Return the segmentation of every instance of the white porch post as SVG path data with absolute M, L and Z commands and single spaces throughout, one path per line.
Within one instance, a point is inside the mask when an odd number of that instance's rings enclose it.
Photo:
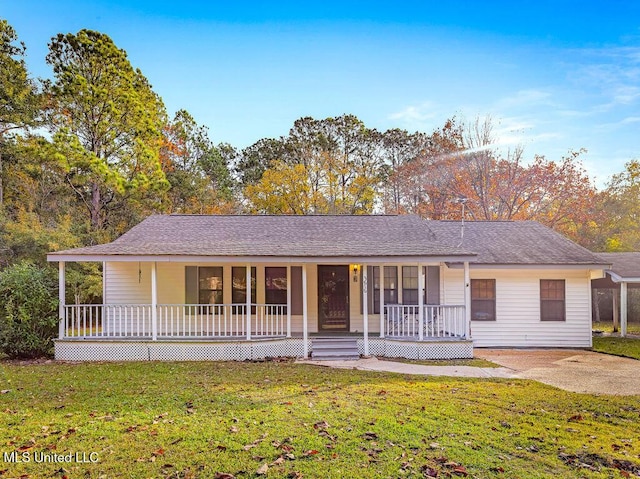
M 418 262 L 418 290 L 419 322 L 419 326 L 418 337 L 421 342 L 424 338 L 424 327 L 425 323 L 424 312 L 424 282 L 425 284 L 422 268 L 422 264 Z
M 291 266 L 287 264 L 286 271 L 287 297 L 287 310 L 286 337 L 289 338 L 291 337 Z
M 302 264 L 302 280 L 303 302 L 302 306 L 303 312 L 303 356 L 305 359 L 308 358 L 309 353 L 308 346 L 308 316 L 307 285 L 307 268 L 306 264 Z
M 157 266 L 156 262 L 152 262 L 151 269 L 151 310 L 152 332 L 152 340 L 157 340 L 157 275 Z
M 380 338 L 384 338 L 385 334 L 384 309 L 385 286 L 384 277 L 384 265 L 380 264 L 379 267 L 380 274 L 379 275 L 379 281 L 380 296 L 379 300 L 380 318 L 379 317 L 380 323 Z
M 251 294 L 251 265 L 246 263 L 246 339 L 249 340 L 251 339 L 251 303 L 252 299 Z
M 620 306 L 621 310 L 620 325 L 620 336 L 625 337 L 627 333 L 627 327 L 628 305 L 627 282 L 622 281 L 620 287 L 621 285 L 620 295 L 621 293 Z
M 63 339 L 66 333 L 65 303 L 66 299 L 66 290 L 65 267 L 65 262 L 60 260 L 59 265 L 59 338 Z
M 363 334 L 364 338 L 363 341 L 364 355 L 369 356 L 368 326 L 368 280 L 367 265 L 363 263 L 362 268 L 362 278 L 363 300 Z
M 469 262 L 465 260 L 464 265 L 464 302 L 465 310 L 464 308 L 465 320 L 465 333 L 464 335 L 465 339 L 469 339 L 471 335 L 470 331 L 471 323 L 471 303 L 470 280 L 470 273 Z

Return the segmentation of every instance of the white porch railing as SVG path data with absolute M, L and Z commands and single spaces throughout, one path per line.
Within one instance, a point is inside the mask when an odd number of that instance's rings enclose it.
M 216 305 L 208 304 L 196 305 L 174 304 L 162 304 L 156 306 L 157 338 L 216 338 L 247 337 L 246 304 L 236 304 Z M 65 337 L 104 338 L 148 338 L 152 336 L 152 305 L 65 305 L 64 325 Z M 286 322 L 286 305 L 253 304 L 250 325 L 250 337 L 278 337 L 287 335 Z
M 423 337 L 427 339 L 432 338 L 467 338 L 466 328 L 465 310 L 463 305 L 424 305 L 424 314 Z M 389 337 L 408 338 L 414 339 L 419 338 L 420 318 L 418 305 L 405 305 L 385 304 L 384 308 L 385 316 L 385 336 Z

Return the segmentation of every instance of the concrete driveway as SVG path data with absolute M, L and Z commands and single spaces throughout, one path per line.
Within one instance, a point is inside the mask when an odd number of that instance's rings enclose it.
M 494 349 L 474 348 L 475 357 L 486 359 L 512 371 L 512 377 L 531 379 L 569 391 L 593 394 L 640 395 L 640 361 L 582 350 L 548 349 Z

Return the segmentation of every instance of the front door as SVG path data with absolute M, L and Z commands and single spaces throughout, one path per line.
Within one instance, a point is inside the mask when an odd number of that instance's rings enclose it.
M 318 265 L 318 321 L 319 331 L 331 331 L 340 332 L 349 331 L 349 265 L 324 265 L 326 266 Z

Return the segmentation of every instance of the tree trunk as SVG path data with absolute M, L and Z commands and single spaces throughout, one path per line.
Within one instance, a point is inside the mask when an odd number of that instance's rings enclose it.
M 598 294 L 598 289 L 594 289 L 592 292 L 593 303 L 595 316 L 595 322 L 599 324 L 600 322 L 600 313 L 599 302 L 600 302 Z
M 91 185 L 91 209 L 90 213 L 91 219 L 91 226 L 94 231 L 101 229 L 103 225 L 101 218 L 101 194 L 99 186 L 96 182 Z

